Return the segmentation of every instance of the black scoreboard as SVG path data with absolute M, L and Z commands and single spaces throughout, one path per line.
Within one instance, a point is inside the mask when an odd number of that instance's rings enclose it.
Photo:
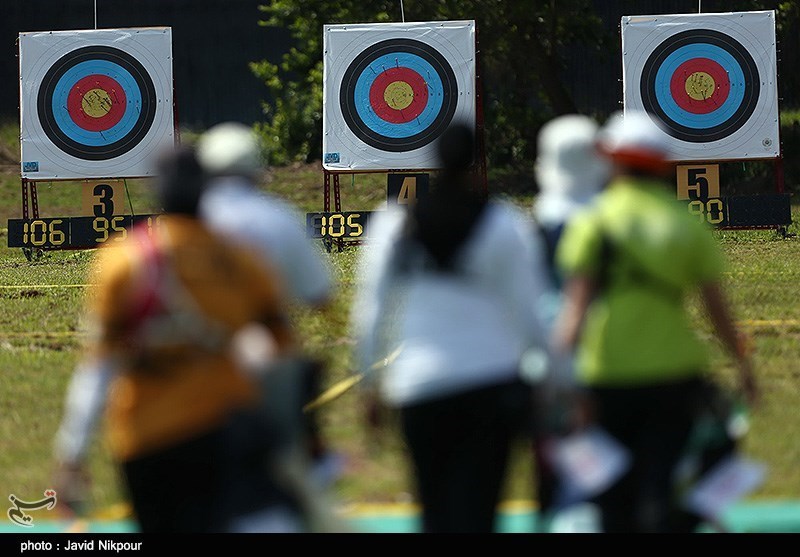
M 136 225 L 140 224 L 151 228 L 155 226 L 160 215 L 156 214 L 124 215 L 107 217 L 95 216 L 61 217 L 17 219 L 8 219 L 8 247 L 17 247 L 29 249 L 91 249 L 126 238 L 131 229 Z
M 692 199 L 679 201 L 686 204 L 688 212 L 718 228 L 770 228 L 786 226 L 792 224 L 790 194 L 758 194 L 754 195 L 726 196 Z

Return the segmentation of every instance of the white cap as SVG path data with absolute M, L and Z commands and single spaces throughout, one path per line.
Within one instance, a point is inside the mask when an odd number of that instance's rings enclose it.
M 624 165 L 636 167 L 646 170 L 662 171 L 670 157 L 670 147 L 667 133 L 644 111 L 625 111 L 613 114 L 598 135 L 598 143 L 600 150 L 606 154 L 614 161 Z
M 540 192 L 537 198 L 535 207 L 537 219 L 543 224 L 557 224 L 565 221 L 576 210 L 587 204 L 603 187 L 609 176 L 610 166 L 607 160 L 596 151 L 596 136 L 599 128 L 596 122 L 587 116 L 576 114 L 570 114 L 555 118 L 543 126 L 538 134 L 537 155 L 535 173 Z
M 197 151 L 198 158 L 205 171 L 213 175 L 241 175 L 251 177 L 255 177 L 263 170 L 263 166 L 258 138 L 251 128 L 239 123 L 231 122 L 225 122 L 212 127 L 198 138 Z

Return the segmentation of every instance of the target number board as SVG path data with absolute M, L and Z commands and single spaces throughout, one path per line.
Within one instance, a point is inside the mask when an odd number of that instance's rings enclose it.
M 83 210 L 91 216 L 80 216 L 14 219 L 8 219 L 8 247 L 16 247 L 28 249 L 90 249 L 124 240 L 135 225 L 142 223 L 150 229 L 158 223 L 160 214 L 125 215 L 123 184 L 119 181 L 105 180 L 84 183 Z
M 624 16 L 621 25 L 623 66 L 624 110 L 646 110 L 668 137 L 672 159 L 678 161 L 704 160 L 711 161 L 776 158 L 780 156 L 775 19 L 775 11 L 707 14 Z
M 369 171 L 434 169 L 438 167 L 435 142 L 453 121 L 475 125 L 475 21 L 450 21 L 443 22 L 324 25 L 323 136 L 323 167 L 330 171 Z
M 19 35 L 21 152 L 21 175 L 30 180 L 64 180 L 90 178 L 148 177 L 154 175 L 153 160 L 156 152 L 175 142 L 174 122 L 171 29 L 166 27 L 23 33 Z
M 350 211 L 348 212 L 316 212 L 306 213 L 306 236 L 312 239 L 335 240 L 348 240 L 360 242 L 368 237 L 368 223 L 375 211 Z M 387 205 L 404 206 L 411 206 L 428 194 L 430 178 L 428 173 L 390 173 L 387 177 Z

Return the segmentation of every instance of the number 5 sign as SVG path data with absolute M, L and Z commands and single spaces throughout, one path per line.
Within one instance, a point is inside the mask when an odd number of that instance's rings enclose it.
M 677 165 L 677 196 L 678 200 L 700 199 L 716 198 L 720 197 L 719 171 L 719 164 L 706 165 L 708 166 L 696 165 Z

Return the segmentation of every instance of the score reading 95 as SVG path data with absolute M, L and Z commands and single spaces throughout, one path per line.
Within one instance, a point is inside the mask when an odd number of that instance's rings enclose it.
M 365 238 L 367 234 L 367 225 L 372 212 L 368 211 L 352 212 L 319 212 L 306 214 L 306 229 L 307 237 L 318 239 L 344 239 L 359 240 Z

